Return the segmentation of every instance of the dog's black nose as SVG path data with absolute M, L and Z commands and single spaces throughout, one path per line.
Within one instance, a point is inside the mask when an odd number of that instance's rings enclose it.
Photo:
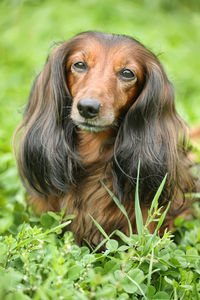
M 90 98 L 83 98 L 81 99 L 80 99 L 77 105 L 77 107 L 79 111 L 80 115 L 86 119 L 91 119 L 96 117 L 99 113 L 101 107 L 101 103 L 98 101 L 94 99 Z

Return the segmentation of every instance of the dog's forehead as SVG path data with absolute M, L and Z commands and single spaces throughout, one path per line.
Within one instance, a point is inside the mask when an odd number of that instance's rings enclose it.
M 137 44 L 129 39 L 122 39 L 116 40 L 118 39 L 104 38 L 99 39 L 97 38 L 83 35 L 77 39 L 77 42 L 71 55 L 73 57 L 79 57 L 83 56 L 85 58 L 95 62 L 104 60 L 109 57 L 109 61 L 118 64 L 127 64 L 133 61 L 137 56 Z

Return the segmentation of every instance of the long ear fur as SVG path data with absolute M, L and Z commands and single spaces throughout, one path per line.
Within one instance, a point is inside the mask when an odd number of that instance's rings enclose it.
M 66 61 L 72 46 L 69 41 L 57 47 L 48 60 L 42 72 L 37 77 L 33 85 L 30 95 L 29 101 L 24 114 L 24 119 L 17 132 L 23 127 L 23 131 L 20 138 L 18 163 L 20 174 L 25 185 L 30 190 L 45 195 L 63 193 L 67 190 L 69 183 L 73 183 L 74 173 L 77 167 L 78 162 L 78 158 L 75 153 L 75 134 L 73 124 L 69 116 L 71 105 L 71 98 L 67 87 L 66 78 Z
M 140 198 L 142 202 L 152 201 L 153 197 L 166 173 L 168 174 L 166 186 L 159 201 L 162 205 L 174 197 L 181 193 L 181 199 L 183 200 L 182 190 L 192 185 L 188 171 L 186 156 L 184 130 L 184 125 L 176 112 L 174 102 L 174 94 L 172 86 L 168 80 L 164 71 L 161 65 L 153 55 L 153 59 L 149 59 L 145 67 L 146 81 L 141 93 L 136 101 L 127 113 L 123 123 L 119 130 L 115 145 L 113 165 L 114 183 L 115 192 L 121 200 L 126 190 L 134 192 L 137 174 L 137 170 L 139 159 L 141 164 L 140 171 Z M 129 187 L 128 189 L 126 183 L 129 178 Z M 180 188 L 183 183 L 185 184 L 184 188 Z

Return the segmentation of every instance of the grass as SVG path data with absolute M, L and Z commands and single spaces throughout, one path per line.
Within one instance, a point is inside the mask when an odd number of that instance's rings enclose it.
M 1 35 L 0 46 L 1 55 L 0 88 L 0 213 L 0 299 L 10 300 L 37 299 L 154 299 L 199 299 L 200 291 L 200 205 L 195 203 L 193 219 L 186 221 L 181 217 L 176 220 L 173 234 L 166 232 L 162 238 L 148 232 L 147 225 L 155 219 L 159 218 L 158 231 L 164 218 L 156 204 L 164 182 L 153 199 L 146 225 L 142 221 L 138 196 L 136 192 L 136 207 L 138 235 L 134 235 L 129 220 L 129 236 L 124 235 L 120 230 L 114 233 L 119 237 L 119 241 L 114 240 L 112 236 L 107 236 L 97 222 L 97 226 L 106 238 L 99 247 L 91 251 L 88 247 L 79 247 L 74 244 L 71 232 L 62 233 L 62 228 L 72 220 L 73 216 L 65 217 L 65 211 L 58 214 L 50 212 L 38 217 L 33 212 L 31 207 L 27 206 L 25 192 L 19 179 L 11 150 L 11 137 L 15 128 L 21 119 L 24 106 L 34 78 L 41 69 L 53 42 L 68 39 L 78 32 L 90 29 L 126 34 L 135 37 L 158 55 L 175 87 L 177 108 L 182 117 L 192 126 L 199 123 L 200 108 L 199 101 L 200 93 L 199 80 L 200 8 L 199 1 L 175 0 L 140 0 L 112 0 L 108 1 L 86 0 L 1 0 L 0 5 L 0 31 Z M 127 217 L 126 211 L 116 198 L 112 195 L 115 202 Z M 197 146 L 195 150 L 196 161 L 200 163 L 200 151 Z M 98 252 L 104 243 L 105 251 Z
M 73 216 L 66 216 L 65 211 L 58 214 L 51 212 L 45 213 L 39 218 L 34 217 L 33 213 L 21 207 L 16 220 L 4 235 L 0 238 L 0 273 L 1 277 L 0 286 L 0 299 L 80 299 L 199 299 L 200 287 L 200 219 L 185 222 L 180 218 L 176 220 L 177 230 L 176 238 L 180 240 L 176 244 L 170 232 L 165 231 L 163 238 L 157 237 L 157 233 L 164 220 L 168 207 L 161 215 L 161 210 L 158 206 L 158 200 L 166 179 L 165 177 L 152 202 L 147 222 L 144 226 L 141 217 L 138 192 L 136 188 L 136 220 L 138 235 L 132 233 L 132 228 L 128 236 L 117 230 L 108 236 L 98 223 L 90 216 L 105 238 L 97 248 L 90 251 L 88 247 L 79 247 L 73 243 L 73 237 L 70 231 L 62 234 L 62 229 L 70 223 Z M 154 234 L 149 234 L 148 225 L 155 220 L 159 220 Z M 122 205 L 112 193 L 105 187 L 112 196 L 114 201 L 128 219 L 127 213 Z M 200 217 L 200 205 L 196 203 L 195 211 Z M 106 246 L 104 251 L 97 252 L 102 245 Z M 112 239 L 112 235 L 119 236 L 119 241 Z M 22 215 L 20 224 L 19 222 L 20 213 Z M 27 219 L 24 221 L 25 215 Z

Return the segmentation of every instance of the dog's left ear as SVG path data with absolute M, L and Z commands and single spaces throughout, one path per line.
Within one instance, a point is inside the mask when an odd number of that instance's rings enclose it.
M 137 170 L 139 159 L 141 164 L 140 171 L 140 182 L 141 198 L 146 199 L 151 199 L 157 190 L 166 173 L 168 174 L 167 181 L 161 202 L 163 203 L 169 198 L 177 192 L 176 186 L 180 187 L 180 182 L 184 176 L 184 182 L 187 182 L 187 177 L 188 171 L 185 165 L 185 136 L 185 127 L 181 119 L 176 112 L 174 101 L 174 93 L 172 85 L 169 81 L 162 66 L 156 58 L 146 62 L 145 73 L 145 81 L 143 89 L 133 105 L 129 110 L 126 115 L 122 125 L 120 126 L 118 135 L 115 146 L 115 158 L 113 162 L 114 183 L 115 191 L 119 198 L 123 198 L 125 183 L 129 178 L 132 188 L 134 188 L 137 175 Z

